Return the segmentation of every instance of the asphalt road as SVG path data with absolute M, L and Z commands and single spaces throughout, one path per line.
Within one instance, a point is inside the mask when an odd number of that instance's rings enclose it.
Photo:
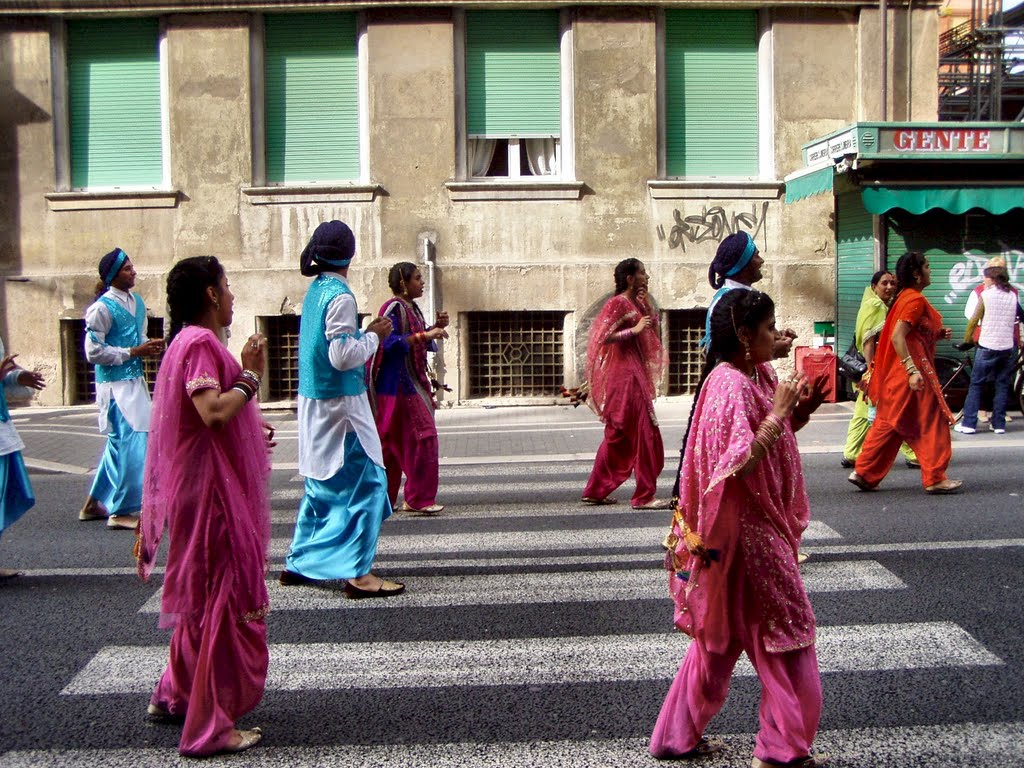
M 271 586 L 271 672 L 264 701 L 240 726 L 262 726 L 265 743 L 248 754 L 206 761 L 209 765 L 324 766 L 654 766 L 645 743 L 687 640 L 673 631 L 659 544 L 667 522 L 666 512 L 633 512 L 627 504 L 597 509 L 577 504 L 601 430 L 581 411 L 442 412 L 442 501 L 450 506 L 439 518 L 393 517 L 383 529 L 377 571 L 408 582 L 408 594 L 384 601 L 348 602 L 334 591 Z M 965 479 L 966 494 L 936 498 L 921 494 L 919 474 L 898 464 L 879 492 L 864 494 L 847 484 L 836 453 L 845 413 L 836 405 L 800 436 L 814 521 L 805 539 L 804 575 L 818 619 L 825 706 L 818 743 L 840 766 L 1024 766 L 1024 606 L 1024 528 L 1021 524 L 1021 420 L 1005 435 L 957 436 L 953 475 Z M 159 578 L 147 586 L 133 576 L 132 535 L 75 519 L 100 445 L 91 411 L 75 411 L 19 420 L 33 472 L 38 505 L 2 536 L 0 565 L 25 569 L 27 574 L 0 587 L 0 766 L 162 766 L 190 763 L 176 756 L 177 729 L 144 721 L 149 692 L 165 660 L 168 634 L 157 628 Z M 729 751 L 701 765 L 748 766 L 757 724 L 758 684 L 741 666 L 726 707 L 708 731 L 726 738 Z M 277 414 L 283 441 L 273 480 L 273 578 L 289 541 L 301 483 L 289 462 L 294 421 Z M 667 446 L 677 446 L 687 408 L 659 408 Z M 512 436 L 518 453 L 540 459 L 518 462 L 503 444 Z

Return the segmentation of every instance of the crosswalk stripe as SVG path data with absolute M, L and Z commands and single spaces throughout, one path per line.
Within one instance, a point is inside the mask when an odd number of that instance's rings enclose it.
M 517 573 L 494 575 L 445 576 L 421 576 L 409 581 L 410 591 L 398 601 L 380 600 L 344 601 L 346 607 L 395 607 L 401 609 L 466 605 L 510 604 L 652 599 L 667 598 L 667 572 L 661 569 L 650 568 L 642 570 L 583 571 L 555 576 L 549 573 Z M 870 561 L 808 563 L 801 570 L 808 592 L 825 592 L 906 589 L 906 584 L 878 563 Z M 275 580 L 267 582 L 272 610 L 320 610 L 340 607 L 342 596 L 337 589 L 284 587 Z M 160 609 L 160 594 L 159 590 L 139 610 L 144 613 L 157 613 Z
M 583 548 L 658 547 L 668 531 L 668 525 L 632 527 L 590 528 L 582 530 L 502 531 L 475 533 L 440 533 L 429 531 L 412 535 L 387 535 L 389 531 L 386 523 L 385 534 L 379 539 L 378 550 L 379 555 L 441 555 L 449 553 L 538 550 L 577 550 Z M 824 523 L 813 520 L 804 535 L 804 541 L 839 539 L 839 534 Z M 282 557 L 287 554 L 292 539 L 276 537 L 271 540 L 271 557 Z
M 674 632 L 656 634 L 475 640 L 345 643 L 271 644 L 267 690 L 337 690 L 349 688 L 384 689 L 462 686 L 541 685 L 653 680 L 673 677 L 689 639 Z M 856 672 L 1002 665 L 1002 661 L 953 622 L 908 623 L 819 627 L 817 649 L 821 673 Z M 102 648 L 61 692 L 67 695 L 147 693 L 166 665 L 167 648 L 162 646 L 109 646 Z M 745 660 L 737 666 L 737 675 L 749 676 L 755 673 Z
M 570 555 L 554 555 L 541 551 L 532 558 L 525 552 L 516 557 L 492 556 L 468 557 L 431 557 L 429 561 L 413 560 L 396 552 L 391 556 L 379 557 L 375 562 L 375 567 L 400 568 L 422 568 L 471 567 L 482 568 L 529 565 L 555 566 L 594 563 L 594 554 Z M 994 539 L 844 545 L 809 545 L 801 550 L 814 556 L 856 556 L 915 552 L 983 550 L 1024 547 L 1024 538 Z M 116 567 L 87 567 L 21 569 L 25 577 L 82 577 L 134 576 L 137 572 L 133 566 Z M 661 558 L 656 551 L 634 553 L 603 552 L 599 557 L 602 563 L 651 561 L 652 567 L 660 566 Z M 280 564 L 283 560 L 285 552 L 281 551 L 271 561 Z M 158 566 L 153 572 L 158 575 L 164 571 Z
M 519 768 L 546 768 L 575 765 L 650 768 L 654 764 L 647 751 L 648 737 L 609 739 L 524 742 L 363 744 L 274 747 L 274 740 L 281 735 L 268 730 L 263 745 L 245 755 L 244 764 L 253 768 L 345 766 L 349 768 L 407 768 L 421 766 L 515 766 Z M 815 744 L 832 755 L 831 768 L 905 768 L 913 764 L 933 768 L 962 768 L 966 766 L 1008 766 L 1024 764 L 1024 721 L 1005 723 L 973 723 L 819 731 Z M 143 748 L 14 751 L 0 755 L 0 763 L 7 768 L 65 768 L 71 764 L 97 768 L 183 768 L 197 765 L 194 759 L 180 757 L 175 749 Z M 748 764 L 754 745 L 753 733 L 710 734 L 726 742 L 726 751 L 700 760 L 701 768 L 729 768 Z M 204 759 L 203 768 L 238 768 L 239 758 L 231 755 Z

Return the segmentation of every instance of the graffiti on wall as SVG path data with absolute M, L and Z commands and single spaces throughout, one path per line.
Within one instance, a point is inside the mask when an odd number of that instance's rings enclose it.
M 699 213 L 686 214 L 678 209 L 673 210 L 674 223 L 666 235 L 665 225 L 658 225 L 656 229 L 659 240 L 667 241 L 669 249 L 680 248 L 685 252 L 687 244 L 698 244 L 708 242 L 719 243 L 726 237 L 738 231 L 747 231 L 755 238 L 766 230 L 766 221 L 769 204 L 768 200 L 759 203 L 751 203 L 749 210 L 735 210 L 728 212 L 723 206 L 703 207 Z
M 1011 284 L 1020 290 L 1024 290 L 1024 285 L 1019 281 L 1024 280 L 1024 251 L 1007 248 L 998 254 L 983 254 L 963 253 L 964 260 L 954 264 L 948 273 L 948 282 L 951 289 L 944 298 L 947 304 L 953 304 L 962 293 L 968 293 L 983 280 L 983 272 L 989 259 L 996 255 L 1002 256 L 1006 261 Z

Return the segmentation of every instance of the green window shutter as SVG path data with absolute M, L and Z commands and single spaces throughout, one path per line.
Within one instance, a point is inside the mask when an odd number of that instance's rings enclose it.
M 875 269 L 875 254 L 873 216 L 864 208 L 859 190 L 839 195 L 837 202 L 836 250 L 838 263 L 837 286 L 837 348 L 840 353 L 845 352 L 854 339 L 855 326 L 865 287 L 869 286 Z
M 161 99 L 158 20 L 153 18 L 106 20 L 69 21 L 67 27 L 67 59 L 70 136 L 71 183 L 73 188 L 161 186 L 163 182 Z
M 756 176 L 758 172 L 758 81 L 756 11 L 726 10 L 667 10 L 665 14 L 666 168 L 668 176 Z
M 560 30 L 559 13 L 555 10 L 533 11 L 492 11 L 466 12 L 466 56 L 467 134 L 477 137 L 547 137 L 560 135 Z
M 294 183 L 359 179 L 360 169 L 356 14 L 350 13 L 267 15 L 265 19 L 265 113 L 266 177 L 269 182 Z

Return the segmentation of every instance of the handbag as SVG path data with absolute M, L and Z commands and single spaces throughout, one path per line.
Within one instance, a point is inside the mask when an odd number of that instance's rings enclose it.
M 867 365 L 864 357 L 857 349 L 855 343 L 852 343 L 847 351 L 838 359 L 837 363 L 840 373 L 846 378 L 854 383 L 859 382 L 867 370 Z

